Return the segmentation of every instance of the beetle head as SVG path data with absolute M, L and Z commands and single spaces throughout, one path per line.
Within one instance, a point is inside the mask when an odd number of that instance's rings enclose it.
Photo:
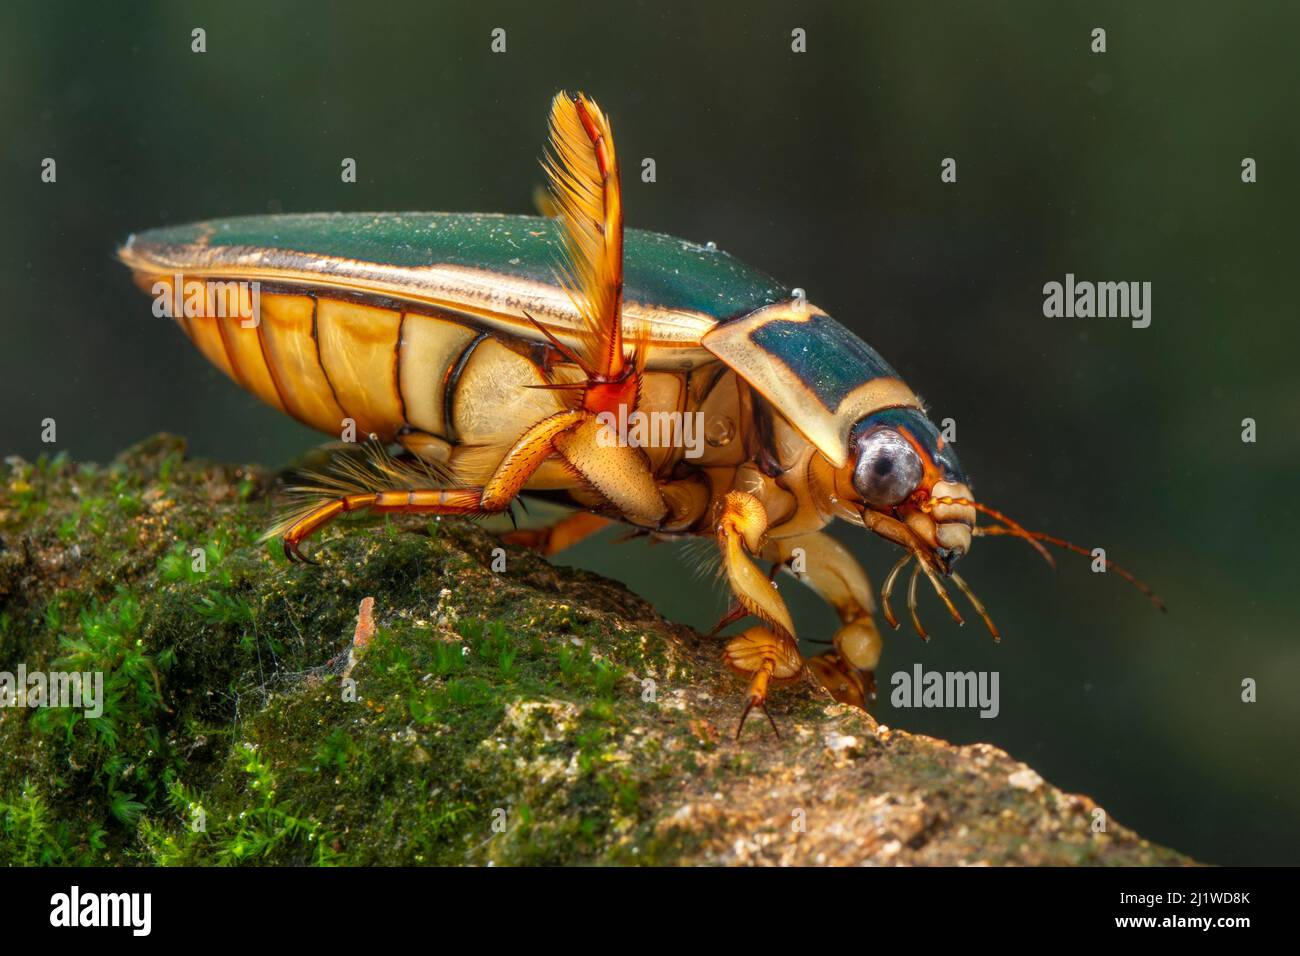
M 953 448 L 921 412 L 901 407 L 875 413 L 860 420 L 850 434 L 850 481 L 853 495 L 862 506 L 865 525 L 907 547 L 912 543 L 898 540 L 897 522 L 905 526 L 945 573 L 950 573 L 955 562 L 969 550 L 977 512 L 967 504 L 945 504 L 934 499 L 974 499 Z
M 1089 557 L 1092 553 L 1070 542 L 1045 533 L 1028 530 L 1002 512 L 975 500 L 952 447 L 920 411 L 909 408 L 893 408 L 871 414 L 856 422 L 849 434 L 848 462 L 832 472 L 837 515 L 853 520 L 907 550 L 887 577 L 881 592 L 884 614 L 891 626 L 898 627 L 889 605 L 890 593 L 900 571 L 915 557 L 909 592 L 909 607 L 917 634 L 927 637 L 916 612 L 915 589 L 919 574 L 923 571 L 957 623 L 963 621 L 934 570 L 945 573 L 971 603 L 997 640 L 999 635 L 984 606 L 952 566 L 968 551 L 974 535 L 1003 535 L 1023 539 L 1054 565 L 1043 541 Z M 1163 601 L 1145 584 L 1108 559 L 1105 566 L 1137 587 L 1163 611 Z M 998 524 L 975 528 L 976 513 L 984 513 Z

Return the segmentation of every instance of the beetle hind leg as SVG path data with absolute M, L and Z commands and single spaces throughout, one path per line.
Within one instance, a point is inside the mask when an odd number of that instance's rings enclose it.
M 300 551 L 301 542 L 340 515 L 358 511 L 476 516 L 507 511 L 529 478 L 554 450 L 556 440 L 582 423 L 589 416 L 579 411 L 561 411 L 534 424 L 511 446 L 486 482 L 479 486 L 441 488 L 416 486 L 421 478 L 437 478 L 403 471 L 383 465 L 371 471 L 349 469 L 345 465 L 323 478 L 317 487 L 304 490 L 315 495 L 315 504 L 292 516 L 269 534 L 282 532 L 285 554 L 292 560 L 307 560 Z M 383 487 L 406 482 L 405 488 Z
M 398 512 L 477 516 L 506 512 L 534 473 L 548 457 L 557 454 L 621 514 L 656 523 L 669 509 L 658 489 L 639 449 L 602 442 L 602 425 L 592 413 L 577 408 L 556 413 L 534 424 L 506 451 L 489 478 L 480 485 L 440 488 L 409 487 L 398 489 L 381 487 L 396 482 L 382 471 L 377 475 L 353 472 L 325 477 L 325 486 L 314 489 L 316 503 L 282 523 L 285 552 L 291 559 L 305 559 L 300 550 L 301 542 L 341 514 L 364 510 L 377 513 Z M 401 472 L 394 479 L 415 483 L 416 478 Z
M 301 551 L 302 542 L 342 514 L 366 510 L 376 513 L 423 513 L 461 515 L 482 513 L 481 489 L 416 489 L 412 490 L 393 490 L 351 494 L 324 502 L 297 519 L 283 534 L 284 554 L 291 560 L 311 562 Z

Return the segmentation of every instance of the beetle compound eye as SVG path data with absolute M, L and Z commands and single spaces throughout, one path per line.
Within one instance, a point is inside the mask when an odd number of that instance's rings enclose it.
M 919 484 L 923 476 L 923 465 L 915 450 L 901 435 L 889 429 L 879 429 L 869 433 L 859 441 L 858 456 L 853 478 L 853 486 L 868 504 L 878 507 L 887 507 L 895 505 L 907 498 Z

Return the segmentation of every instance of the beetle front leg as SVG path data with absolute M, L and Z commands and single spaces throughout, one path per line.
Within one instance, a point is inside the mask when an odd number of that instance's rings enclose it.
M 842 623 L 833 640 L 833 648 L 808 660 L 809 668 L 836 700 L 864 709 L 875 696 L 874 671 L 881 655 L 882 641 L 872 616 L 875 610 L 874 596 L 867 575 L 846 548 L 825 532 L 769 541 L 763 551 L 762 558 L 775 562 L 807 585 L 835 609 Z
M 789 637 L 762 625 L 755 625 L 729 641 L 723 656 L 724 664 L 739 675 L 750 677 L 747 699 L 736 730 L 736 739 L 740 737 L 745 721 L 753 708 L 758 707 L 767 717 L 776 736 L 780 737 L 776 724 L 766 707 L 767 694 L 770 686 L 778 686 L 796 681 L 803 670 L 803 660 L 794 641 Z
M 743 609 L 773 627 L 783 630 L 786 635 L 794 637 L 794 626 L 787 608 L 768 575 L 758 568 L 751 556 L 761 552 L 768 525 L 768 516 L 762 503 L 752 494 L 732 490 L 726 495 L 716 528 L 724 569 L 732 592 Z
M 725 573 L 739 608 L 758 617 L 765 624 L 749 628 L 729 641 L 723 656 L 724 664 L 734 671 L 751 677 L 747 700 L 737 730 L 738 738 L 750 711 L 756 706 L 764 710 L 769 686 L 792 682 L 802 673 L 804 663 L 794 638 L 794 628 L 788 610 L 768 575 L 758 568 L 751 556 L 761 551 L 768 524 L 767 512 L 761 502 L 751 494 L 733 490 L 726 495 L 716 528 Z M 768 713 L 774 731 L 777 726 Z

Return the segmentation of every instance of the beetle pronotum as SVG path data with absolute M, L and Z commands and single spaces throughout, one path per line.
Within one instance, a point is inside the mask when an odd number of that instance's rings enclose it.
M 737 735 L 752 707 L 764 709 L 769 688 L 810 673 L 838 700 L 866 707 L 881 649 L 870 582 L 848 551 L 822 530 L 836 518 L 867 528 L 905 550 L 880 592 L 886 621 L 897 627 L 889 596 L 910 564 L 907 600 L 914 628 L 925 638 L 917 610 L 918 582 L 923 575 L 957 622 L 962 619 L 943 582 L 950 580 L 998 637 L 987 611 L 953 568 L 976 534 L 1003 534 L 1080 550 L 1068 542 L 1026 529 L 975 499 L 953 449 L 926 416 L 918 398 L 877 353 L 802 295 L 713 247 L 623 227 L 619 164 L 606 115 L 587 97 L 559 94 L 552 103 L 546 171 L 551 188 L 542 217 L 471 214 L 322 214 L 235 218 L 155 230 L 131 237 L 119 253 L 142 287 L 180 299 L 179 281 L 257 283 L 261 312 L 252 323 L 214 307 L 212 296 L 176 320 L 198 348 L 238 384 L 310 426 L 336 436 L 344 419 L 404 453 L 400 460 L 376 449 L 364 465 L 349 457 L 305 490 L 309 500 L 277 527 L 287 554 L 299 558 L 302 541 L 340 514 L 356 511 L 480 515 L 506 511 L 521 493 L 550 495 L 579 509 L 550 528 L 511 536 L 551 555 L 616 519 L 658 536 L 715 537 L 735 604 L 715 630 L 748 614 L 759 621 L 727 642 L 723 661 L 750 681 Z M 798 554 L 803 562 L 796 575 L 834 607 L 842 622 L 826 651 L 805 660 L 797 647 L 794 623 L 771 579 Z M 681 444 L 641 447 L 612 435 L 607 423 L 632 413 L 696 415 L 708 440 L 689 458 Z M 998 524 L 976 529 L 981 511 Z M 755 561 L 773 562 L 770 576 Z

